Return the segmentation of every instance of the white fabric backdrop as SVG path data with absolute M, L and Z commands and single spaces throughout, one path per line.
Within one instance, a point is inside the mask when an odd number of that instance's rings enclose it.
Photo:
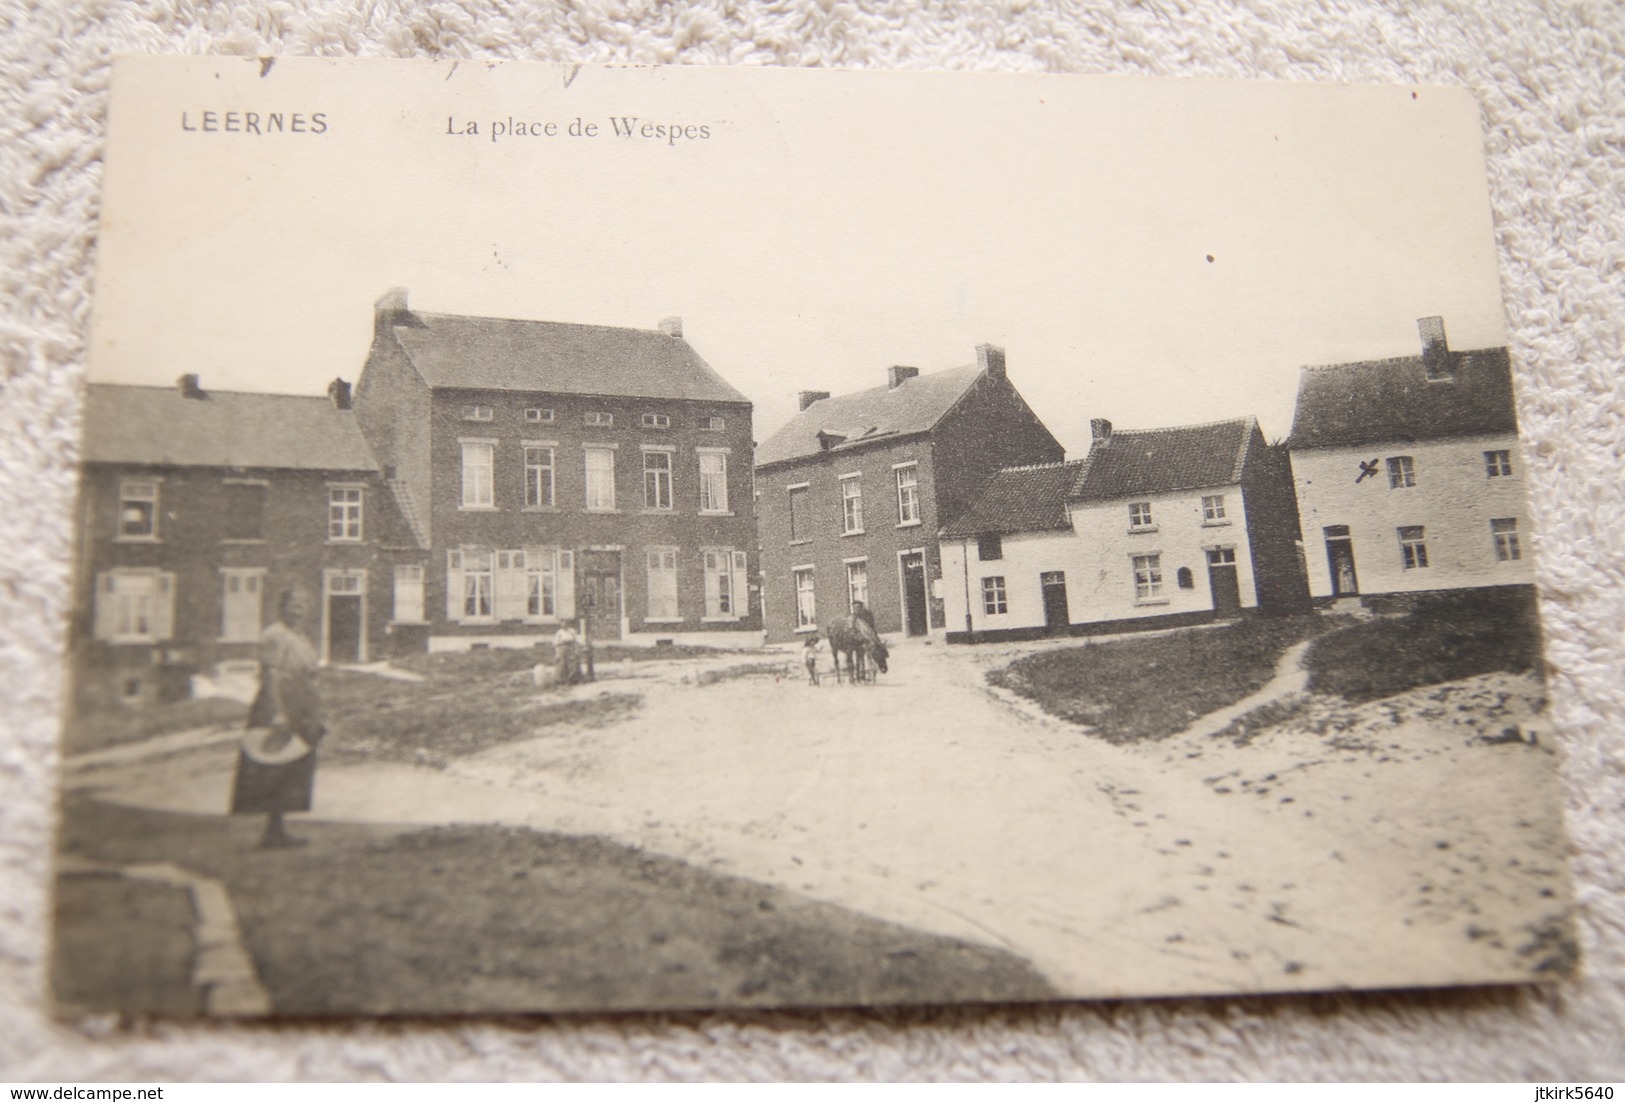
M 937 2 L 808 0 L 658 5 L 640 0 L 578 0 L 572 4 L 279 0 L 257 12 L 202 0 L 66 3 L 36 11 L 23 0 L 0 0 L 0 277 L 4 282 L 4 399 L 0 406 L 0 644 L 6 723 L 0 746 L 0 1079 L 167 1081 L 189 1079 L 898 1079 L 1471 1079 L 1581 1082 L 1625 1078 L 1625 579 L 1625 340 L 1625 7 L 1612 2 L 1279 0 L 1165 3 L 1099 11 L 1053 0 Z M 42 1013 L 59 666 L 109 59 L 120 52 L 390 56 L 1009 70 L 1466 85 L 1483 103 L 1502 272 L 1530 462 L 1540 567 L 1577 876 L 1584 977 L 1554 989 L 901 1011 L 239 1026 L 52 1022 Z

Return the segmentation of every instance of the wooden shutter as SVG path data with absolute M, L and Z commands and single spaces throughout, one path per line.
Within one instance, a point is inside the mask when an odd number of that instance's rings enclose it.
M 116 590 L 116 578 L 114 572 L 108 571 L 97 574 L 94 601 L 94 637 L 99 640 L 111 640 L 115 634 L 117 601 Z
M 732 558 L 733 606 L 731 611 L 733 615 L 743 618 L 750 614 L 750 601 L 748 583 L 747 554 L 743 551 L 733 551 Z
M 447 581 L 446 585 L 447 619 L 453 622 L 460 622 L 463 618 L 464 585 L 463 558 L 461 550 L 450 550 L 448 556 Z
M 560 620 L 576 618 L 575 589 L 575 563 L 573 551 L 565 549 L 558 552 L 556 579 L 557 607 L 557 614 Z
M 176 588 L 175 583 L 175 575 L 171 572 L 159 572 L 155 577 L 152 613 L 152 631 L 155 641 L 166 641 L 173 637 Z
M 527 600 L 526 556 L 524 551 L 499 551 L 494 553 L 493 601 L 495 618 L 500 621 L 525 619 Z

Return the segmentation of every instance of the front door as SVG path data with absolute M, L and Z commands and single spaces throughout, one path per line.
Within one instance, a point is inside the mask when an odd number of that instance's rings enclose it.
M 901 559 L 904 620 L 905 633 L 910 636 L 925 635 L 928 629 L 927 592 L 923 552 L 911 552 L 903 555 Z
M 581 587 L 578 596 L 579 611 L 593 640 L 619 639 L 621 635 L 622 603 L 620 552 L 590 550 L 580 553 Z
M 1355 595 L 1359 593 L 1352 542 L 1348 526 L 1326 526 L 1324 533 L 1332 586 L 1332 594 L 1337 597 Z
M 1240 609 L 1240 599 L 1235 552 L 1233 548 L 1214 548 L 1207 551 L 1209 577 L 1214 611 L 1221 616 L 1232 616 L 1238 614 Z
M 332 571 L 326 575 L 326 606 L 324 619 L 326 623 L 326 661 L 335 664 L 356 664 L 363 660 L 363 621 L 362 594 L 364 577 L 360 572 Z
M 1069 611 L 1064 571 L 1054 571 L 1041 573 L 1041 580 L 1046 630 L 1052 634 L 1064 634 L 1069 626 Z

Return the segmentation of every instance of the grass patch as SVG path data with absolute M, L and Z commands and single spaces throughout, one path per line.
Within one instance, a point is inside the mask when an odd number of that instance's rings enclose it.
M 240 726 L 246 719 L 248 707 L 244 704 L 220 697 L 184 700 L 148 708 L 122 708 L 70 716 L 63 727 L 62 749 L 65 754 L 83 753 L 190 729 L 213 726 Z
M 1315 615 L 1276 618 L 1255 617 L 1212 629 L 1182 631 L 1153 637 L 1089 644 L 1031 654 L 987 675 L 990 682 L 1038 702 L 1048 713 L 1079 725 L 1116 744 L 1164 738 L 1188 727 L 1195 719 L 1247 697 L 1268 682 L 1282 653 L 1291 645 L 1337 626 L 1337 621 Z
M 1541 633 L 1533 590 L 1471 590 L 1419 598 L 1413 611 L 1400 616 L 1384 617 L 1361 623 L 1316 641 L 1306 658 L 1312 692 L 1339 695 L 1356 704 L 1420 687 L 1492 672 L 1524 673 L 1542 668 Z

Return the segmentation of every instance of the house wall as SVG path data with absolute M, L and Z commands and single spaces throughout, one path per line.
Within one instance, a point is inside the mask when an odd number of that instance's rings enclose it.
M 1005 467 L 1057 463 L 1064 459 L 1064 450 L 1006 378 L 983 373 L 941 421 L 931 435 L 937 473 L 935 492 L 940 523 L 948 524 L 973 503 L 991 473 Z
M 1255 435 L 1243 476 L 1245 511 L 1259 606 L 1283 612 L 1305 607 L 1309 597 L 1299 515 L 1288 452 L 1283 445 L 1266 445 L 1260 433 Z
M 941 566 L 935 534 L 940 525 L 935 489 L 940 470 L 926 436 L 914 436 L 892 444 L 822 454 L 793 463 L 775 465 L 757 472 L 758 509 L 767 639 L 785 642 L 798 636 L 793 571 L 804 564 L 814 565 L 816 609 L 820 623 L 848 612 L 846 561 L 854 558 L 867 560 L 869 602 L 879 632 L 894 634 L 904 631 L 900 552 L 918 549 L 925 551 L 928 602 Z M 917 463 L 920 521 L 900 524 L 896 476 L 897 464 Z M 863 533 L 845 535 L 841 476 L 858 473 L 863 489 Z M 811 531 L 791 539 L 788 487 L 805 483 Z M 941 611 L 935 611 L 929 626 L 941 627 Z
M 383 467 L 394 468 L 397 478 L 409 486 L 424 524 L 424 540 L 433 540 L 432 523 L 426 511 L 431 467 L 429 433 L 430 390 L 392 336 L 375 339 L 366 364 L 356 384 L 353 405 L 359 425 L 371 451 Z
M 1000 560 L 980 561 L 978 540 L 943 540 L 942 550 L 947 627 L 950 633 L 971 631 L 979 634 L 1037 629 L 1040 635 L 1045 624 L 1041 574 L 1052 571 L 1064 571 L 1068 585 L 1069 616 L 1076 620 L 1078 600 L 1072 593 L 1084 577 L 1080 543 L 1074 531 L 1067 530 L 1006 535 L 1002 540 Z M 1003 614 L 986 614 L 982 597 L 984 577 L 1004 577 L 1008 611 Z M 967 597 L 971 620 L 966 621 Z
M 578 551 L 592 547 L 621 549 L 624 631 L 666 637 L 676 633 L 761 631 L 754 581 L 758 567 L 756 521 L 753 510 L 751 409 L 749 404 L 508 392 L 435 390 L 429 413 L 430 474 L 425 501 L 434 536 L 425 600 L 436 646 L 455 638 L 480 639 L 505 635 L 551 636 L 553 627 L 520 621 L 477 624 L 458 623 L 447 618 L 448 552 L 464 546 L 501 550 L 545 545 Z M 705 548 L 728 548 L 747 553 L 749 566 L 738 600 L 740 615 L 734 620 L 706 620 L 703 557 Z M 648 622 L 647 547 L 677 547 L 678 621 Z M 463 440 L 494 441 L 493 507 L 484 510 L 463 507 Z M 525 507 L 523 446 L 527 440 L 555 448 L 555 505 L 551 508 Z M 615 452 L 615 512 L 587 512 L 584 445 L 612 445 Z M 727 449 L 728 514 L 700 514 L 699 449 Z M 645 508 L 643 447 L 672 448 L 672 509 L 656 512 Z M 471 404 L 491 407 L 491 421 L 467 420 L 464 415 Z M 525 421 L 524 410 L 530 407 L 553 410 L 552 422 Z M 642 428 L 645 412 L 670 417 L 668 428 Z M 611 427 L 585 425 L 587 412 L 611 414 Z M 723 417 L 723 430 L 699 429 L 700 417 Z
M 1465 437 L 1440 442 L 1373 445 L 1355 448 L 1293 450 L 1291 460 L 1300 511 L 1310 593 L 1320 599 L 1334 594 L 1324 535 L 1326 526 L 1348 525 L 1352 540 L 1360 594 L 1396 593 L 1534 582 L 1522 454 L 1515 436 Z M 1399 526 L 1423 526 L 1429 562 L 1425 568 L 1405 569 L 1398 534 Z M 1516 519 L 1521 556 L 1517 561 L 1498 561 L 1490 523 L 1495 518 Z M 1413 458 L 1415 486 L 1390 488 L 1386 458 L 1407 455 Z M 1511 476 L 1487 477 L 1484 451 L 1501 449 L 1511 453 Z M 1377 475 L 1357 481 L 1361 462 L 1377 461 Z

